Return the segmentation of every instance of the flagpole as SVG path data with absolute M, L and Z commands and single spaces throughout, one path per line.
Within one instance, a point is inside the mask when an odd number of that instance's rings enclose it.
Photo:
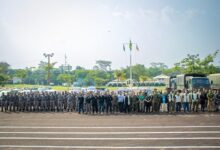
M 130 87 L 131 89 L 133 85 L 132 76 L 132 47 L 130 47 Z
M 132 73 L 132 52 L 133 46 L 131 45 L 136 45 L 136 50 L 139 51 L 139 49 L 136 43 L 132 43 L 130 39 L 129 43 L 123 43 L 123 49 L 125 52 L 125 48 L 126 46 L 124 45 L 128 45 L 129 46 L 130 54 L 130 86 L 129 84 L 130 88 L 132 88 L 133 84 Z

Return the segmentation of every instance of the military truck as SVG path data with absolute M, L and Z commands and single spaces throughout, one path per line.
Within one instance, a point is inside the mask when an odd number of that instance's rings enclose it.
M 176 78 L 177 80 L 176 76 L 170 76 L 169 78 L 165 79 L 165 85 L 167 89 L 172 90 L 176 89 Z
M 208 77 L 210 82 L 211 88 L 212 89 L 220 89 L 220 73 L 215 73 L 217 74 L 210 74 Z
M 204 89 L 202 88 L 209 89 L 210 87 L 210 83 L 208 77 L 204 74 L 199 74 L 193 73 L 191 74 L 185 74 L 177 75 L 176 80 L 176 86 L 177 90 L 190 89 L 190 90 L 195 89 Z

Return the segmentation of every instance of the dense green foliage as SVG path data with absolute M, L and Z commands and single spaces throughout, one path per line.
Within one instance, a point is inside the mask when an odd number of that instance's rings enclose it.
M 12 78 L 17 77 L 21 78 L 24 84 L 36 84 L 47 85 L 48 69 L 50 70 L 50 82 L 56 85 L 61 85 L 64 83 L 67 85 L 74 83 L 74 85 L 79 86 L 89 86 L 93 85 L 96 86 L 100 86 L 104 85 L 113 80 L 122 81 L 129 79 L 130 75 L 130 67 L 123 68 L 119 70 L 111 70 L 111 65 L 110 67 L 111 62 L 102 60 L 97 61 L 97 66 L 92 69 L 94 70 L 89 70 L 79 66 L 77 66 L 75 70 L 69 71 L 65 71 L 59 68 L 54 68 L 55 63 L 51 63 L 48 68 L 48 64 L 44 62 L 40 62 L 39 66 L 36 68 L 14 69 L 10 69 L 10 65 L 5 62 L 0 62 L 0 84 L 3 85 L 6 83 L 12 83 Z M 175 64 L 172 68 L 168 68 L 164 63 L 158 62 L 151 63 L 151 66 L 148 68 L 141 64 L 137 64 L 132 66 L 132 71 L 133 79 L 143 82 L 144 81 L 150 80 L 155 76 L 162 74 L 170 75 L 174 75 L 184 73 L 201 73 L 208 74 L 220 72 L 220 68 L 214 65 L 213 62 L 217 55 L 219 51 L 218 50 L 211 54 L 210 54 L 204 58 L 200 58 L 198 54 L 196 55 L 192 55 L 188 54 L 186 58 Z

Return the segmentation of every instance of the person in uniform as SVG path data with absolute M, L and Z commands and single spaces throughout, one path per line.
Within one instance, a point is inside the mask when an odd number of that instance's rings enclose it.
M 72 113 L 73 109 L 73 98 L 71 93 L 70 92 L 67 96 L 67 111 L 71 111 Z
M 51 111 L 52 111 L 54 106 L 53 107 L 54 103 L 54 96 L 52 92 L 51 92 L 49 93 L 48 94 L 48 102 L 49 106 L 48 104 L 48 110 Z
M 12 93 L 9 93 L 8 96 L 8 100 L 9 112 L 11 112 L 13 108 L 14 102 L 14 101 Z
M 150 113 L 151 112 L 151 108 L 152 96 L 150 93 L 147 93 L 145 97 L 145 100 L 144 101 L 145 105 L 146 113 Z
M 206 100 L 207 96 L 205 92 L 206 91 L 202 91 L 200 96 L 200 100 L 201 110 L 203 113 L 205 110 Z
M 92 108 L 91 101 L 92 93 L 86 93 L 85 100 L 85 113 L 87 114 L 91 114 L 91 106 Z
M 7 98 L 8 98 L 6 94 L 4 92 L 2 95 L 2 102 L 1 109 L 2 113 L 4 110 L 6 113 L 7 107 Z
M 104 112 L 104 97 L 103 93 L 100 93 L 98 97 L 97 96 L 98 100 L 98 104 L 99 108 L 98 109 L 100 114 L 103 114 Z
M 214 95 L 212 91 L 213 90 L 209 90 L 208 95 L 207 93 L 208 105 L 208 112 L 212 112 L 213 110 L 213 101 Z
M 105 97 L 106 103 L 106 113 L 109 114 L 107 113 L 112 113 L 112 96 L 109 94 L 107 92 Z
M 168 94 L 169 106 L 169 111 L 171 114 L 175 113 L 175 96 L 174 91 L 172 91 Z
M 217 90 L 215 95 L 214 96 L 214 111 L 217 112 L 219 111 L 220 97 L 220 90 Z
M 78 101 L 78 105 L 79 107 L 78 110 L 79 115 L 81 112 L 84 113 L 84 97 L 81 92 L 80 94 L 79 92 Z
M 192 100 L 193 108 L 192 107 L 193 112 L 198 112 L 199 96 L 200 97 L 197 93 L 196 90 L 193 90 L 192 96 Z
M 62 101 L 63 97 L 61 93 L 58 94 L 57 103 L 57 108 L 56 108 L 59 113 L 60 110 L 61 112 L 63 108 L 62 107 L 62 103 L 63 99 Z
M 113 113 L 117 113 L 118 111 L 117 97 L 116 93 L 112 92 L 112 109 Z
M 91 98 L 90 96 L 92 107 L 92 112 L 94 115 L 95 111 L 97 115 L 98 113 L 98 104 L 97 100 L 98 98 L 96 94 L 91 94 Z
M 124 108 L 124 112 L 126 113 L 129 113 L 130 111 L 130 96 L 126 93 L 125 94 Z
M 132 95 L 132 102 L 133 100 L 132 105 L 132 111 L 136 113 L 140 112 L 139 111 L 139 100 L 135 92 L 133 92 Z
M 153 112 L 159 112 L 159 106 L 160 100 L 160 96 L 157 91 L 157 89 L 154 89 L 154 91 L 152 97 L 152 104 Z
M 23 98 L 24 100 L 23 95 L 22 93 L 19 93 L 18 100 L 19 107 L 19 111 L 23 111 Z
M 47 100 L 46 93 L 42 93 L 41 96 L 41 111 L 46 111 L 47 107 Z

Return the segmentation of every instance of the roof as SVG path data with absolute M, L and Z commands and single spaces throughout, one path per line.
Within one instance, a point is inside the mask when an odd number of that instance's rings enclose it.
M 159 75 L 153 78 L 154 79 L 165 79 L 170 77 L 163 74 L 162 74 L 160 75 Z

